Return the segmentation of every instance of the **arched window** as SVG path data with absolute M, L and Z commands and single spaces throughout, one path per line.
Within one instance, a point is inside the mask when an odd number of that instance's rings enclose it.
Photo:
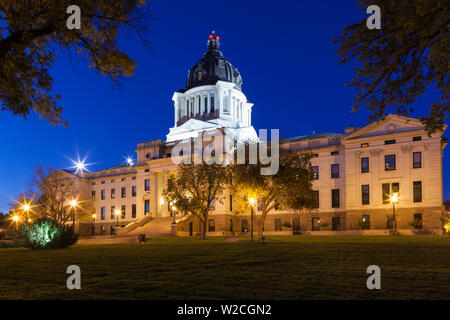
M 223 111 L 224 113 L 228 113 L 228 115 L 230 111 L 229 110 L 229 104 L 228 97 L 226 94 L 223 98 Z

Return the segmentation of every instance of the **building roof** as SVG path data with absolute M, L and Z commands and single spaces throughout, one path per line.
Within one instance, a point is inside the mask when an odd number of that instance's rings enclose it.
M 219 36 L 213 31 L 208 40 L 208 49 L 203 58 L 198 61 L 189 72 L 189 73 L 186 85 L 186 90 L 205 85 L 215 85 L 219 81 L 224 81 L 234 83 L 236 89 L 241 90 L 242 80 L 240 73 L 232 64 L 225 59 L 220 49 L 220 45 Z
M 286 143 L 296 142 L 301 141 L 318 139 L 322 138 L 333 137 L 342 136 L 342 134 L 337 133 L 333 133 L 325 132 L 327 133 L 322 133 L 307 135 L 300 136 L 288 138 L 284 138 L 280 139 L 280 142 L 281 144 Z

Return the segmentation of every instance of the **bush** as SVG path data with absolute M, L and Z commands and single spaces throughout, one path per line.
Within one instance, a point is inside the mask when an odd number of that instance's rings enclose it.
M 35 221 L 31 226 L 27 225 L 22 225 L 22 235 L 23 235 L 26 247 L 34 249 L 51 248 L 65 248 L 76 243 L 78 239 L 78 235 L 73 232 L 72 228 L 65 226 L 58 226 L 53 220 L 46 218 L 42 218 Z

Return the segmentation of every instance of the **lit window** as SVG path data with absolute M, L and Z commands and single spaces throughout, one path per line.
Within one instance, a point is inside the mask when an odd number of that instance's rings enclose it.
M 312 169 L 314 180 L 318 180 L 319 178 L 319 167 L 317 166 L 313 166 Z
M 385 171 L 389 171 L 396 170 L 396 156 L 395 154 L 393 155 L 385 155 Z

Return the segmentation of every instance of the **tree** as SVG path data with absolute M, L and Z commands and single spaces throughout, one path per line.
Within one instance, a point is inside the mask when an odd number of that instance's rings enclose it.
M 253 197 L 260 201 L 261 207 L 261 213 L 260 222 L 258 225 L 258 236 L 261 242 L 263 241 L 263 227 L 267 214 L 273 210 L 278 205 L 287 210 L 293 211 L 294 213 L 313 208 L 314 204 L 312 187 L 313 175 L 310 160 L 310 154 L 293 152 L 281 152 L 279 162 L 279 169 L 277 173 L 273 175 L 261 175 L 261 168 L 264 166 L 259 163 L 255 164 L 249 164 L 248 160 L 245 164 L 234 164 L 231 169 L 232 173 L 232 193 L 242 199 L 248 199 Z
M 76 4 L 81 10 L 81 29 L 68 30 L 67 19 L 71 16 L 67 12 L 68 7 L 75 3 L 67 0 L 29 0 L 25 1 L 9 0 L 2 0 L 0 4 L 0 103 L 3 109 L 25 118 L 33 111 L 53 124 L 65 124 L 61 116 L 62 108 L 56 103 L 60 96 L 52 93 L 53 79 L 49 72 L 57 57 L 57 49 L 67 52 L 70 57 L 79 56 L 87 59 L 90 66 L 102 74 L 117 80 L 125 76 L 133 75 L 136 64 L 127 54 L 119 49 L 117 37 L 120 30 L 133 30 L 145 42 L 141 34 L 147 29 L 143 19 L 149 16 L 148 10 L 144 8 L 145 0 L 77 0 Z
M 360 63 L 356 75 L 350 84 L 356 88 L 357 94 L 354 100 L 353 111 L 357 111 L 364 104 L 371 113 L 369 121 L 380 119 L 387 114 L 386 109 L 393 108 L 397 114 L 405 115 L 413 111 L 410 105 L 419 97 L 424 94 L 426 89 L 433 85 L 440 93 L 440 99 L 431 105 L 429 115 L 420 118 L 429 134 L 444 128 L 444 121 L 450 112 L 449 93 L 448 58 L 450 43 L 449 25 L 450 9 L 447 1 L 441 0 L 380 0 L 375 3 L 381 8 L 381 29 L 368 30 L 365 18 L 344 28 L 342 35 L 334 39 L 335 44 L 339 44 L 338 53 L 341 58 L 341 63 L 348 63 L 356 58 Z M 358 0 L 358 4 L 365 12 L 367 7 L 373 3 L 368 0 Z
M 202 227 L 201 232 L 201 237 L 204 241 L 206 237 L 207 220 L 213 204 L 223 201 L 223 193 L 229 181 L 229 175 L 228 168 L 223 165 L 214 163 L 210 164 L 203 163 L 201 164 L 182 164 L 178 166 L 177 176 L 170 176 L 164 194 L 169 202 L 175 202 L 178 211 L 187 214 L 191 214 L 199 218 Z
M 35 210 L 39 216 L 51 219 L 59 226 L 61 227 L 71 221 L 74 209 L 70 205 L 70 201 L 79 197 L 79 189 L 77 183 L 78 178 L 63 170 L 45 169 L 42 167 L 37 167 L 33 173 L 33 184 L 36 188 L 35 194 L 36 204 L 37 205 Z M 85 202 L 78 202 L 76 210 L 76 219 L 81 220 L 91 214 L 92 204 L 89 200 Z

